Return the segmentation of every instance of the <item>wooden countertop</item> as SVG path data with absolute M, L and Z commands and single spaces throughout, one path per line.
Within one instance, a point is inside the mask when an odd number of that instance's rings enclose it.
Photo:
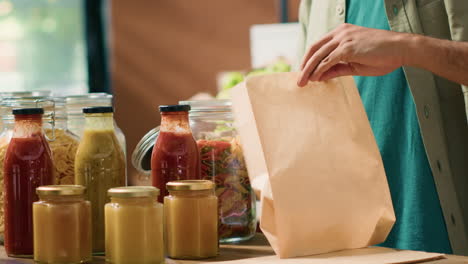
M 221 245 L 220 249 L 220 253 L 218 257 L 200 261 L 184 261 L 167 259 L 165 264 L 193 264 L 208 263 L 218 261 L 224 261 L 246 259 L 251 258 L 269 256 L 274 255 L 274 252 L 263 235 L 258 234 L 255 238 L 247 242 L 234 245 Z M 455 264 L 468 263 L 468 257 L 449 255 L 445 259 L 423 262 L 426 264 Z M 26 264 L 34 263 L 34 261 L 30 259 L 7 258 L 3 245 L 0 248 L 0 263 L 11 264 Z M 103 257 L 95 257 L 92 264 L 105 263 L 105 262 Z

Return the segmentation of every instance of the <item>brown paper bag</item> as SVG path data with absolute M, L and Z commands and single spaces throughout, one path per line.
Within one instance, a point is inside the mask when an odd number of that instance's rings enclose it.
M 395 220 L 393 208 L 381 157 L 356 87 L 352 77 L 344 77 L 325 82 L 310 83 L 301 89 L 296 84 L 298 73 L 282 73 L 252 77 L 232 90 L 233 105 L 237 128 L 240 134 L 246 160 L 253 187 L 261 192 L 262 208 L 260 222 L 261 228 L 278 256 L 284 258 L 310 255 L 363 247 L 380 243 L 385 240 Z

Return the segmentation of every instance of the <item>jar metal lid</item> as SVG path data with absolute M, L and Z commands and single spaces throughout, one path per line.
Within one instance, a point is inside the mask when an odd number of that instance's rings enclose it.
M 180 105 L 163 105 L 159 106 L 160 113 L 161 112 L 185 112 L 190 111 L 191 108 L 190 105 L 178 104 Z
M 168 182 L 165 187 L 169 190 L 180 191 L 188 191 L 205 190 L 209 190 L 214 188 L 214 184 L 212 181 L 206 180 L 184 180 L 180 181 L 176 181 Z
M 112 106 L 96 106 L 94 107 L 86 107 L 82 110 L 84 114 L 105 113 L 113 113 L 113 111 L 114 111 Z
M 42 108 L 16 108 L 12 110 L 12 114 L 15 115 L 40 115 L 44 114 L 44 109 Z
M 45 186 L 41 186 L 36 189 L 36 193 L 39 195 L 52 195 L 57 196 L 80 195 L 84 194 L 84 193 L 86 189 L 84 186 L 78 185 L 47 185 Z
M 122 198 L 141 197 L 150 197 L 159 195 L 160 192 L 159 189 L 151 186 L 127 186 L 125 187 L 120 187 L 112 188 L 108 190 L 108 195 L 112 197 Z

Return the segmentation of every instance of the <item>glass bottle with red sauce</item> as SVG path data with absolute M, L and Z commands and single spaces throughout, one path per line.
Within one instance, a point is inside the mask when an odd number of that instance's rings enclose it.
M 4 162 L 4 183 L 5 187 L 4 198 L 4 216 L 5 234 L 4 243 L 6 251 L 9 256 L 24 257 L 32 256 L 33 252 L 33 233 L 32 210 L 33 202 L 39 201 L 36 192 L 36 188 L 43 185 L 49 185 L 53 184 L 53 167 L 49 145 L 43 133 L 42 124 L 42 116 L 45 111 L 41 108 L 22 108 L 13 110 L 13 114 L 15 118 L 14 132 L 7 150 Z
M 189 180 L 200 179 L 200 161 L 198 148 L 191 131 L 188 117 L 189 105 L 170 105 L 166 106 L 160 106 L 161 122 L 160 131 L 155 143 L 152 154 L 151 162 L 152 184 L 161 190 L 157 200 L 162 203 L 164 198 L 168 193 L 166 189 L 166 183 L 171 181 L 182 180 Z

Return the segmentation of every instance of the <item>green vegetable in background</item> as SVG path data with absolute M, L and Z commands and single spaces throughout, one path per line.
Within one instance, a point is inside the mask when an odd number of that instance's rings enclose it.
M 222 90 L 228 90 L 244 80 L 244 75 L 240 72 L 230 72 L 227 76 L 225 80 L 222 85 Z
M 230 99 L 230 89 L 243 81 L 248 76 L 252 76 L 282 72 L 287 72 L 291 71 L 291 65 L 283 59 L 280 59 L 275 62 L 265 67 L 261 68 L 254 69 L 246 74 L 239 72 L 230 72 L 225 78 L 222 84 L 222 89 L 215 98 L 219 99 Z
M 291 71 L 291 65 L 286 62 L 287 61 L 282 60 L 278 60 L 278 61 L 271 65 L 267 66 L 267 70 L 270 72 L 287 72 Z

